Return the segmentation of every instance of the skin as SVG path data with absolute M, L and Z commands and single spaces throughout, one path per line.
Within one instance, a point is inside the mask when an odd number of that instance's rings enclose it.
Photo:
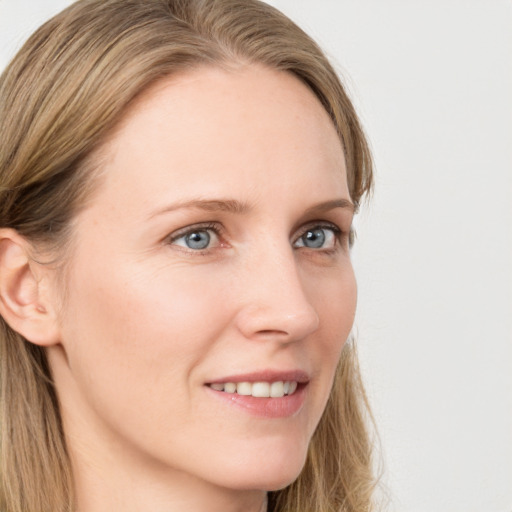
M 343 152 L 333 124 L 315 96 L 296 78 L 287 74 L 253 65 L 229 70 L 202 68 L 162 81 L 141 96 L 102 150 L 102 182 L 85 209 L 74 219 L 72 253 L 67 265 L 66 300 L 59 304 L 57 341 L 47 349 L 58 392 L 77 490 L 79 512 L 126 511 L 256 511 L 264 509 L 265 492 L 284 487 L 296 478 L 303 466 L 309 442 L 327 401 L 340 352 L 352 326 L 356 302 L 356 287 L 349 251 L 348 236 L 354 211 L 348 206 L 332 206 L 311 212 L 319 204 L 336 200 L 350 202 Z M 306 371 L 310 378 L 301 410 L 287 418 L 257 417 L 214 397 L 205 384 L 221 377 L 269 369 Z M 200 251 L 187 247 L 183 234 L 192 228 L 203 234 L 207 223 L 211 245 Z M 319 225 L 328 242 L 320 248 L 305 247 L 303 235 Z M 182 205 L 191 200 L 221 201 L 201 207 Z

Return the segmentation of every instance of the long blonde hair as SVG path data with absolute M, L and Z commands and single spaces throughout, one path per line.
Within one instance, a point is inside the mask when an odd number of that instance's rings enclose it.
M 12 227 L 28 240 L 62 248 L 69 237 L 70 221 L 88 196 L 92 174 L 87 162 L 135 98 L 159 79 L 202 64 L 221 65 L 237 62 L 257 63 L 293 74 L 309 86 L 331 117 L 342 142 L 346 158 L 350 198 L 357 204 L 372 186 L 372 164 L 367 142 L 353 107 L 337 75 L 318 46 L 299 27 L 275 9 L 257 0 L 80 0 L 46 23 L 30 38 L 0 78 L 0 227 Z M 57 399 L 44 349 L 26 341 L 0 318 L 0 510 L 7 512 L 70 512 L 74 509 L 72 473 L 64 438 Z M 285 489 L 269 493 L 269 510 L 276 512 L 369 512 L 374 481 L 372 469 L 372 443 L 367 430 L 368 409 L 359 374 L 354 343 L 349 340 L 344 349 L 328 404 L 310 445 L 306 464 L 298 479 Z

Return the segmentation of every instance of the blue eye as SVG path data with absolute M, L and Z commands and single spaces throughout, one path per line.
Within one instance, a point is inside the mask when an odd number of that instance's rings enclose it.
M 302 236 L 298 238 L 294 244 L 295 247 L 303 247 L 311 249 L 331 249 L 335 247 L 336 243 L 336 233 L 334 227 L 324 227 L 318 226 L 311 229 L 308 229 Z
M 198 251 L 208 249 L 213 241 L 217 241 L 217 236 L 213 229 L 204 229 L 196 228 L 172 240 L 172 244 Z
M 210 240 L 210 234 L 206 231 L 200 231 L 194 232 L 189 234 L 184 237 L 185 243 L 189 248 L 194 249 L 204 249 L 209 246 Z

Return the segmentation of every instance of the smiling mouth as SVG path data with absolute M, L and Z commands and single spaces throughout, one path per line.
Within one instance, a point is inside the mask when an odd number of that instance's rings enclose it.
M 244 396 L 250 396 L 260 398 L 281 398 L 285 396 L 293 395 L 301 384 L 296 381 L 278 381 L 274 382 L 236 382 L 216 383 L 208 384 L 208 387 L 216 391 L 231 394 L 236 394 Z

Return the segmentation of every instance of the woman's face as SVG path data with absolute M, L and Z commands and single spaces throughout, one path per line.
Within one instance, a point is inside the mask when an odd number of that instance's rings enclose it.
M 72 455 L 92 459 L 98 465 L 137 464 L 139 468 L 181 475 L 231 489 L 275 489 L 290 483 L 302 469 L 309 443 L 328 398 L 340 353 L 353 324 L 357 292 L 347 243 L 353 215 L 342 149 L 333 124 L 315 96 L 294 76 L 253 65 L 231 71 L 203 68 L 161 82 L 139 99 L 103 151 L 101 183 L 87 206 L 76 217 L 65 300 L 60 321 L 61 343 L 48 351 L 61 402 L 66 432 Z

